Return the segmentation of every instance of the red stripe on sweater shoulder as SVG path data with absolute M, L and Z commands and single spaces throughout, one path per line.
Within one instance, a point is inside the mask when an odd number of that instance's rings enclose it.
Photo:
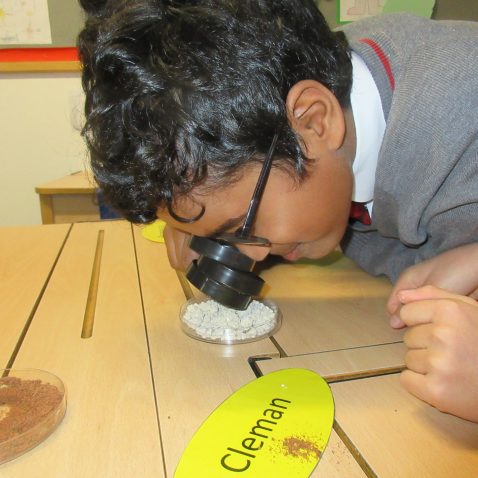
M 374 40 L 367 38 L 363 38 L 358 41 L 367 44 L 373 49 L 375 53 L 378 57 L 382 64 L 389 80 L 390 86 L 393 92 L 395 85 L 395 80 L 389 60 L 381 48 Z

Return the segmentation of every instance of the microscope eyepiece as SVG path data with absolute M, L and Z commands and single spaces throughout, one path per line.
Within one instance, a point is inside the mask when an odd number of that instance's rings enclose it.
M 186 273 L 188 280 L 197 288 L 218 302 L 228 307 L 241 310 L 246 309 L 253 298 L 259 295 L 264 285 L 263 279 L 253 272 L 255 262 L 232 245 L 222 241 L 204 237 L 192 236 L 189 246 L 201 256 L 191 264 Z

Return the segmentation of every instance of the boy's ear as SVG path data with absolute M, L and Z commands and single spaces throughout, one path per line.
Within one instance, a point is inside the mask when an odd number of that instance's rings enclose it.
M 312 80 L 302 80 L 295 84 L 290 90 L 287 96 L 286 105 L 289 123 L 300 138 L 306 156 L 312 159 L 320 156 L 325 147 L 330 151 L 338 150 L 344 142 L 346 128 L 343 110 L 334 94 L 327 88 L 319 82 Z

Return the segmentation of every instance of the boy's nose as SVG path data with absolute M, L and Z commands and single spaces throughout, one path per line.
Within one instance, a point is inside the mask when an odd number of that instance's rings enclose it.
M 237 245 L 237 248 L 243 253 L 249 257 L 257 262 L 264 260 L 269 254 L 271 250 L 270 246 L 243 245 Z

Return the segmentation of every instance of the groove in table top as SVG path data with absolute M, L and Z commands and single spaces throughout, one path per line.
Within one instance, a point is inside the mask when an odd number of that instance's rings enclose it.
M 90 478 L 163 477 L 164 473 L 145 328 L 131 228 L 126 222 L 75 223 L 14 364 L 15 368 L 35 367 L 48 370 L 57 375 L 65 382 L 68 395 L 68 405 L 65 418 L 57 430 L 42 444 L 18 459 L 2 466 L 2 478 L 45 476 L 49 478 Z M 99 277 L 94 334 L 87 340 L 80 338 L 99 229 L 105 230 L 101 272 Z
M 1 322 L 0 347 L 0 368 L 10 367 L 13 362 L 27 330 L 42 297 L 45 287 L 48 282 L 69 231 L 71 225 L 56 225 L 46 227 L 36 226 L 0 228 L 0 298 Z

